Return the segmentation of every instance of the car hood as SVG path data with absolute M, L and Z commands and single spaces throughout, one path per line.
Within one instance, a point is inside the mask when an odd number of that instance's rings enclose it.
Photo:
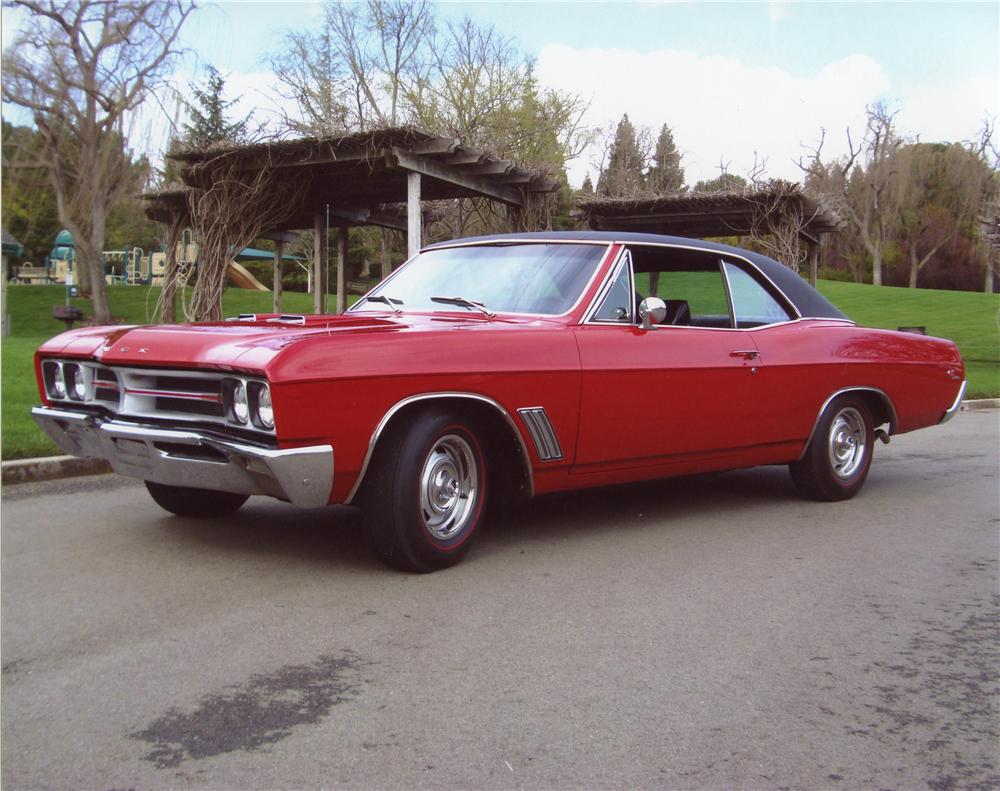
M 492 318 L 477 314 L 366 314 L 355 314 L 307 316 L 290 319 L 271 315 L 213 323 L 137 326 L 116 326 L 85 328 L 64 333 L 49 340 L 40 349 L 41 353 L 93 358 L 110 365 L 118 365 L 263 370 L 282 351 L 303 341 L 324 338 L 387 335 L 405 332 L 443 332 L 477 327 L 551 323 L 545 320 Z

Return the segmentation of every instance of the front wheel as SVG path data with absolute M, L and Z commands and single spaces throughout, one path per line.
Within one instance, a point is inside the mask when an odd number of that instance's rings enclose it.
M 248 499 L 248 495 L 162 484 L 150 481 L 144 481 L 147 489 L 155 502 L 166 510 L 179 516 L 197 518 L 208 518 L 226 516 L 238 510 Z
M 869 471 L 872 459 L 874 434 L 870 409 L 864 400 L 858 396 L 842 395 L 833 400 L 824 411 L 802 459 L 789 465 L 793 481 L 800 493 L 813 500 L 832 501 L 850 499 L 862 488 Z
M 376 450 L 362 502 L 363 516 L 369 539 L 377 556 L 387 565 L 405 571 L 428 572 L 454 565 L 464 556 L 483 518 L 486 495 L 487 468 L 481 442 L 472 428 L 460 417 L 448 410 L 434 409 L 419 413 L 410 425 L 399 424 L 385 437 Z

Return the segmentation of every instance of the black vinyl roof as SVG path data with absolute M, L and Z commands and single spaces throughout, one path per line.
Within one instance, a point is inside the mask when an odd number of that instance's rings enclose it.
M 704 240 L 646 233 L 603 231 L 562 231 L 558 232 L 533 232 L 473 237 L 426 245 L 425 250 L 462 244 L 508 244 L 522 242 L 598 242 L 607 243 L 618 242 L 634 247 L 646 245 L 669 245 L 739 257 L 752 263 L 785 294 L 804 318 L 819 318 L 850 319 L 846 315 L 796 273 L 781 263 L 761 254 L 741 248 Z

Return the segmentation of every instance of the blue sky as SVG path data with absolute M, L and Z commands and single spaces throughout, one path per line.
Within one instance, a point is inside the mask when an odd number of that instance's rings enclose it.
M 720 159 L 736 173 L 749 169 L 755 152 L 767 158 L 773 176 L 796 177 L 793 161 L 803 152 L 799 144 L 817 138 L 821 126 L 828 129 L 826 153 L 837 154 L 846 148 L 845 126 L 860 131 L 865 104 L 882 97 L 898 111 L 901 130 L 922 139 L 964 139 L 974 136 L 984 117 L 1000 113 L 1000 3 L 609 3 L 482 3 L 438 3 L 439 20 L 457 20 L 467 14 L 481 24 L 494 24 L 538 60 L 538 76 L 544 85 L 581 94 L 591 105 L 586 122 L 606 127 L 627 111 L 635 122 L 657 129 L 663 122 L 673 127 L 691 181 L 717 174 Z M 278 102 L 270 83 L 266 55 L 280 47 L 283 31 L 318 25 L 321 11 L 318 2 L 225 2 L 205 5 L 190 19 L 183 42 L 195 52 L 176 81 L 183 87 L 199 57 L 229 75 L 229 85 L 242 110 L 256 107 L 262 119 Z M 573 182 L 597 168 L 598 150 L 583 155 L 570 169 Z M 4 10 L 4 42 L 10 35 L 10 13 Z

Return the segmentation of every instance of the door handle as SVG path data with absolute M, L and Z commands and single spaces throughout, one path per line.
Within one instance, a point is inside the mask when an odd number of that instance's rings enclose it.
M 735 350 L 730 352 L 730 357 L 740 357 L 749 360 L 751 360 L 759 357 L 759 351 L 755 350 Z

